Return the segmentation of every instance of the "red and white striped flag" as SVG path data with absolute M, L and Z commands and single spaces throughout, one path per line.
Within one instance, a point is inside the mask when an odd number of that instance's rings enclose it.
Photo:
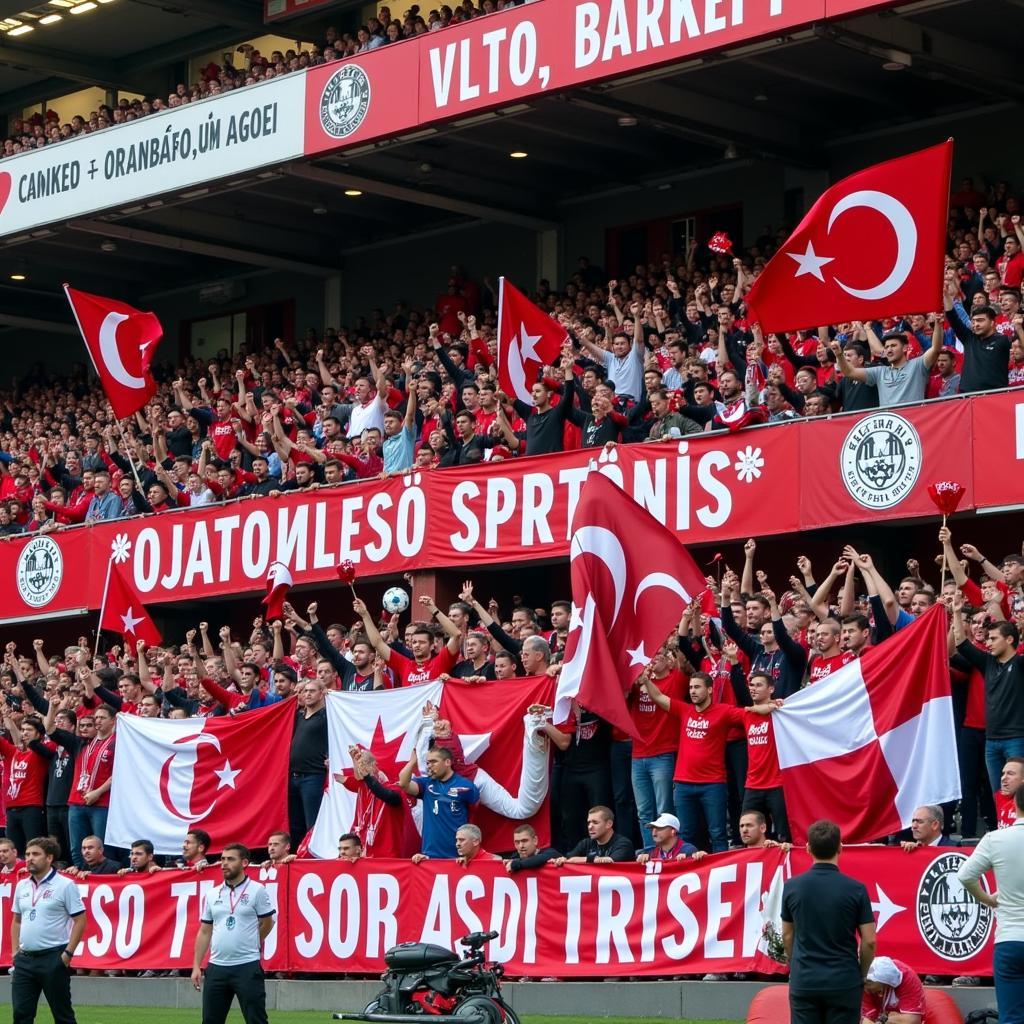
M 840 825 L 845 843 L 865 843 L 908 827 L 916 806 L 937 805 L 961 797 L 947 651 L 947 622 L 945 606 L 936 605 L 912 624 L 815 685 L 802 690 L 774 715 L 773 724 L 788 814 L 797 843 L 804 841 L 808 824 L 825 817 Z

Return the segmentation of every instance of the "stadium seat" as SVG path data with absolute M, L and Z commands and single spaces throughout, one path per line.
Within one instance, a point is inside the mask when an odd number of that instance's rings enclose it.
M 752 1001 L 747 1015 L 747 1024 L 788 1024 L 790 1017 L 788 998 L 788 985 L 771 985 L 759 991 Z M 924 1024 L 963 1024 L 963 1015 L 953 999 L 947 992 L 936 989 L 926 989 L 926 1012 Z

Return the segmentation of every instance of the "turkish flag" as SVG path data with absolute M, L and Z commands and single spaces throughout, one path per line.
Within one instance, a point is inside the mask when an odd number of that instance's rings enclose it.
M 169 720 L 119 715 L 110 808 L 105 837 L 107 844 L 127 849 L 139 836 L 151 839 L 158 854 L 179 854 L 184 833 L 199 826 L 213 837 L 215 851 L 232 841 L 256 848 L 264 847 L 270 831 L 287 830 L 287 790 L 290 746 L 295 717 L 296 701 L 288 699 L 266 708 L 237 715 Z
M 537 378 L 539 369 L 556 361 L 568 336 L 565 329 L 502 277 L 499 281 L 499 303 L 497 356 L 499 385 L 506 394 L 529 405 L 534 405 L 531 389 Z
M 474 685 L 451 679 L 402 688 L 367 692 L 338 691 L 327 693 L 329 741 L 329 784 L 308 847 L 315 857 L 335 858 L 338 836 L 357 826 L 358 794 L 334 777 L 343 779 L 352 771 L 351 746 L 360 745 L 373 752 L 379 772 L 393 784 L 414 750 L 418 751 L 421 769 L 433 723 L 423 716 L 426 703 L 438 708 L 438 717 L 451 723 L 451 738 L 437 741 L 453 750 L 455 772 L 471 778 L 480 790 L 480 802 L 472 809 L 471 818 L 484 832 L 484 845 L 494 851 L 510 849 L 513 823 L 526 820 L 534 826 L 543 845 L 550 839 L 548 815 L 549 751 L 547 740 L 536 737 L 533 725 L 526 722 L 525 709 L 534 704 L 551 705 L 553 681 L 545 676 Z
M 795 841 L 803 843 L 808 825 L 823 817 L 840 825 L 845 843 L 866 843 L 908 827 L 915 807 L 941 804 L 961 797 L 948 663 L 946 609 L 937 604 L 907 627 L 815 685 L 799 692 L 773 715 L 773 726 L 786 801 Z
M 293 579 L 288 566 L 281 562 L 276 561 L 271 564 L 266 580 L 267 592 L 261 603 L 266 606 L 265 618 L 268 623 L 283 618 L 283 607 L 290 589 L 293 584 Z
M 141 598 L 116 564 L 112 563 L 100 620 L 100 629 L 105 629 L 119 634 L 134 647 L 136 641 L 143 640 L 148 647 L 160 644 L 162 636 L 144 607 Z
M 867 168 L 835 184 L 820 197 L 764 269 L 745 298 L 750 320 L 758 321 L 765 332 L 779 332 L 852 320 L 862 320 L 941 309 L 944 259 L 953 140 Z
M 592 471 L 587 477 L 573 517 L 570 553 L 572 613 L 564 660 L 557 687 L 554 722 L 567 721 L 573 700 L 633 736 L 636 728 L 626 706 L 626 696 L 633 683 L 680 620 L 683 610 L 707 589 L 707 583 L 693 559 L 675 536 L 600 471 Z
M 130 416 L 143 407 L 158 388 L 150 372 L 150 367 L 163 330 L 156 316 L 150 312 L 143 312 L 116 300 L 79 291 L 65 284 L 64 288 L 80 331 L 115 416 L 120 419 Z

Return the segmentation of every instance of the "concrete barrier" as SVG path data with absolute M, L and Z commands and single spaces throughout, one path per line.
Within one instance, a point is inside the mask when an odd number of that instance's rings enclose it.
M 502 987 L 513 1008 L 521 1015 L 539 1015 L 671 1019 L 745 1020 L 750 1001 L 765 983 L 755 982 L 652 981 L 634 982 L 612 980 L 547 983 L 510 982 Z M 74 978 L 72 999 L 79 1005 L 147 1006 L 199 1010 L 200 998 L 188 978 Z M 333 1010 L 361 1010 L 378 990 L 378 981 L 267 980 L 268 1009 L 272 1011 L 308 1010 L 323 1011 L 325 1024 Z M 994 988 L 988 987 L 947 989 L 965 1015 L 975 1009 L 995 1005 Z M 0 1003 L 10 1003 L 10 979 L 0 977 Z

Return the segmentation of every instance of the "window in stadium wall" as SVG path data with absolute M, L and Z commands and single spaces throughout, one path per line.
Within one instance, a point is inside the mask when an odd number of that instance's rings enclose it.
M 682 212 L 661 218 L 610 228 L 606 231 L 605 250 L 605 265 L 611 274 L 622 276 L 633 272 L 638 264 L 659 263 L 664 254 L 684 255 L 692 238 L 702 245 L 715 231 L 726 231 L 738 250 L 742 243 L 743 231 L 743 209 L 741 203 L 696 211 Z
M 270 348 L 278 336 L 290 342 L 294 336 L 294 301 L 287 301 L 262 305 L 182 322 L 181 336 L 185 353 L 201 360 L 212 359 L 223 353 L 233 356 L 245 345 L 247 351 Z
M 212 63 L 219 66 L 229 62 L 236 70 L 248 70 L 250 47 L 269 59 L 272 52 L 278 49 L 283 54 L 290 49 L 297 52 L 311 47 L 313 43 L 271 34 L 243 41 L 227 51 L 222 48 L 190 59 L 188 69 L 190 83 L 199 81 L 203 76 L 203 69 Z

